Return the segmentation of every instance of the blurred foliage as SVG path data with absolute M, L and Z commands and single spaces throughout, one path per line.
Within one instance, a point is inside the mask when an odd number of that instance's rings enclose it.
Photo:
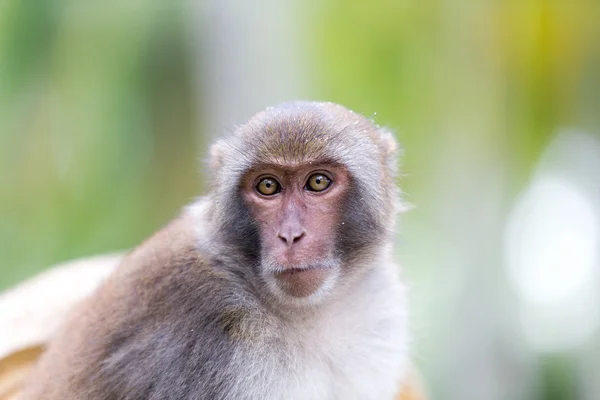
M 0 8 L 0 165 L 3 171 L 0 177 L 0 289 L 5 287 L 55 262 L 85 255 L 131 247 L 174 214 L 182 203 L 198 193 L 196 134 L 194 130 L 194 104 L 185 35 L 181 21 L 181 14 L 178 4 L 134 2 L 108 4 L 70 1 L 43 2 L 15 1 L 4 1 Z

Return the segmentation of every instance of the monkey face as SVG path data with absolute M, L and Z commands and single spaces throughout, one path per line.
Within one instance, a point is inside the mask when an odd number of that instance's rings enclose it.
M 246 273 L 254 275 L 259 272 L 259 287 L 264 283 L 274 296 L 296 304 L 313 304 L 326 296 L 334 286 L 348 287 L 379 258 L 381 249 L 392 237 L 398 192 L 394 182 L 397 146 L 392 134 L 362 117 L 336 104 L 295 102 L 268 109 L 255 115 L 248 122 L 215 143 L 211 149 L 211 162 L 214 205 L 210 214 L 220 241 L 227 244 L 233 254 L 241 255 L 258 267 Z
M 342 222 L 341 206 L 347 194 L 349 179 L 348 172 L 344 167 L 329 163 L 316 164 L 308 163 L 296 165 L 275 164 L 261 165 L 252 168 L 243 179 L 242 192 L 253 219 L 257 222 L 261 244 L 261 276 L 271 289 L 281 295 L 296 298 L 317 297 L 335 284 L 336 278 L 339 274 L 340 262 L 336 250 L 336 238 L 339 226 Z

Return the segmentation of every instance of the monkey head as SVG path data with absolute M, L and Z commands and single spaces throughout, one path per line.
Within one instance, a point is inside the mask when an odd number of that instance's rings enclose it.
M 384 244 L 391 241 L 399 192 L 395 184 L 397 145 L 392 135 L 363 117 L 336 104 L 324 103 L 295 102 L 264 110 L 214 145 L 211 152 L 212 207 L 209 211 L 218 240 L 252 260 L 255 269 L 247 274 L 261 290 L 265 289 L 283 302 L 295 304 L 313 304 L 326 297 L 337 286 L 348 285 L 376 264 Z

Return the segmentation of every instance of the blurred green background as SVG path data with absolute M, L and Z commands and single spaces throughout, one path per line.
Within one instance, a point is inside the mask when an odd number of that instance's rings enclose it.
M 400 185 L 412 209 L 401 217 L 397 255 L 411 290 L 415 360 L 434 399 L 478 400 L 559 399 L 600 400 L 600 2 L 596 0 L 455 0 L 437 1 L 261 0 L 149 1 L 1 0 L 0 11 L 0 291 L 60 261 L 131 247 L 160 227 L 203 190 L 207 176 L 202 170 L 208 142 L 266 106 L 297 98 L 335 101 L 396 130 L 404 149 Z

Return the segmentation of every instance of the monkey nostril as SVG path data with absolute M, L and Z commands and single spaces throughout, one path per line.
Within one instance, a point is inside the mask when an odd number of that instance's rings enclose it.
M 299 232 L 301 233 L 287 233 L 289 234 L 284 233 L 280 233 L 276 236 L 280 239 L 289 246 L 290 246 L 296 243 L 301 239 L 304 237 L 304 232 Z
M 294 235 L 292 241 L 292 243 L 296 243 L 297 242 L 304 236 L 304 232 L 300 232 L 298 235 Z

